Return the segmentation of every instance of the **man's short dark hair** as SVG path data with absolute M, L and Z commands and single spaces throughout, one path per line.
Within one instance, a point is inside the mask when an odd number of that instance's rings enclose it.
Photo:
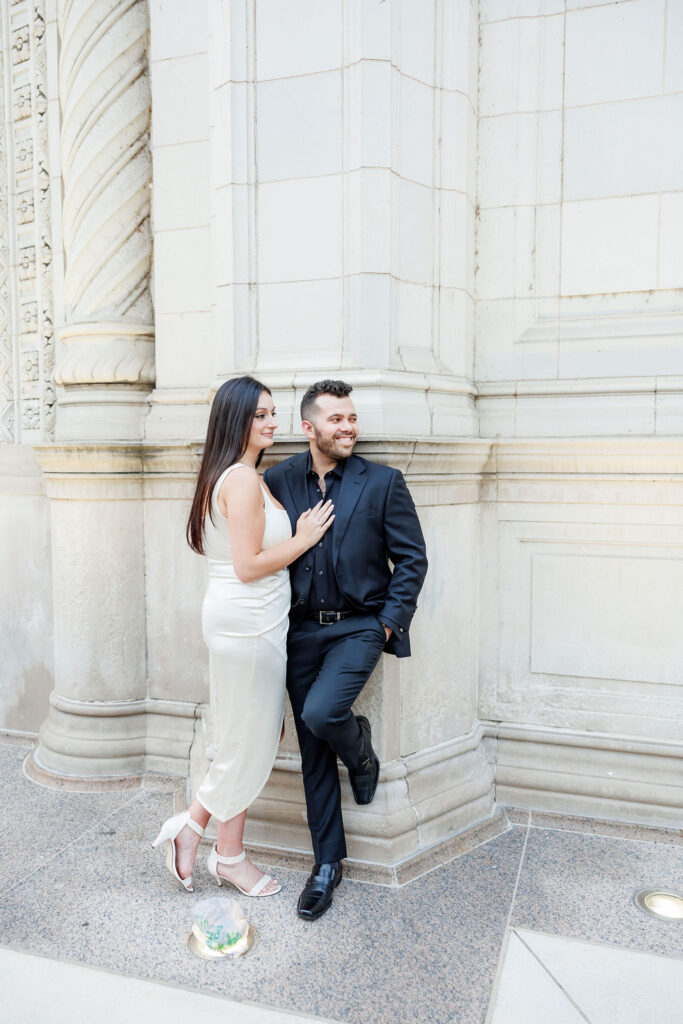
M 340 398 L 347 397 L 353 389 L 351 385 L 339 380 L 325 379 L 311 385 L 306 392 L 301 402 L 301 419 L 307 421 L 311 420 L 317 398 L 321 395 L 329 395 Z

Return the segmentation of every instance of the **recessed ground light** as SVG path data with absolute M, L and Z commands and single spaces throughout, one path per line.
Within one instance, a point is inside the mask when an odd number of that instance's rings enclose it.
M 635 897 L 635 901 L 640 909 L 662 921 L 683 923 L 683 895 L 666 890 L 653 888 L 639 891 Z

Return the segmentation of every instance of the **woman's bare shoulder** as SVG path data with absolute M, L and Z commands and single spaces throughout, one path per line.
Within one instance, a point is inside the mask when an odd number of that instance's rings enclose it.
M 259 481 L 259 475 L 256 469 L 243 463 L 234 463 L 226 474 L 223 481 L 223 485 L 236 486 L 250 485 Z
M 259 475 L 255 468 L 239 463 L 231 472 L 227 473 L 218 491 L 218 501 L 221 512 L 225 515 L 228 510 L 228 502 L 232 512 L 244 508 L 248 510 L 254 509 L 262 505 L 262 498 L 260 488 Z

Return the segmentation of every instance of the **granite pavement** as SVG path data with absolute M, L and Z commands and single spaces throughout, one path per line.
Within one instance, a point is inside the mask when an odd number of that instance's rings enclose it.
M 683 929 L 649 920 L 631 904 L 634 888 L 653 884 L 683 885 L 683 845 L 620 839 L 519 823 L 399 887 L 345 879 L 337 892 L 332 910 L 315 923 L 300 921 L 294 909 L 306 872 L 277 868 L 283 892 L 269 899 L 247 900 L 230 888 L 217 889 L 206 869 L 204 847 L 194 872 L 195 892 L 186 894 L 165 870 L 163 853 L 149 847 L 162 820 L 174 812 L 172 791 L 147 787 L 119 792 L 79 793 L 52 790 L 25 779 L 21 764 L 31 748 L 0 742 L 0 784 L 7 814 L 0 844 L 0 943 L 13 949 L 105 968 L 139 978 L 157 980 L 258 1005 L 357 1024 L 455 1024 L 484 1024 L 504 939 L 512 926 L 662 953 L 676 951 Z M 186 949 L 193 903 L 212 895 L 237 896 L 260 938 L 248 956 L 236 961 L 204 962 Z

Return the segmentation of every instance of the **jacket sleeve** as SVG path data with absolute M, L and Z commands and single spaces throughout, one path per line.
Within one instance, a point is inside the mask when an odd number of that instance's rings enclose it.
M 414 503 L 401 473 L 397 471 L 392 474 L 392 479 L 387 496 L 384 519 L 384 529 L 386 549 L 394 567 L 382 610 L 378 618 L 393 630 L 398 641 L 408 630 L 416 608 L 417 599 L 427 571 L 426 547 Z

